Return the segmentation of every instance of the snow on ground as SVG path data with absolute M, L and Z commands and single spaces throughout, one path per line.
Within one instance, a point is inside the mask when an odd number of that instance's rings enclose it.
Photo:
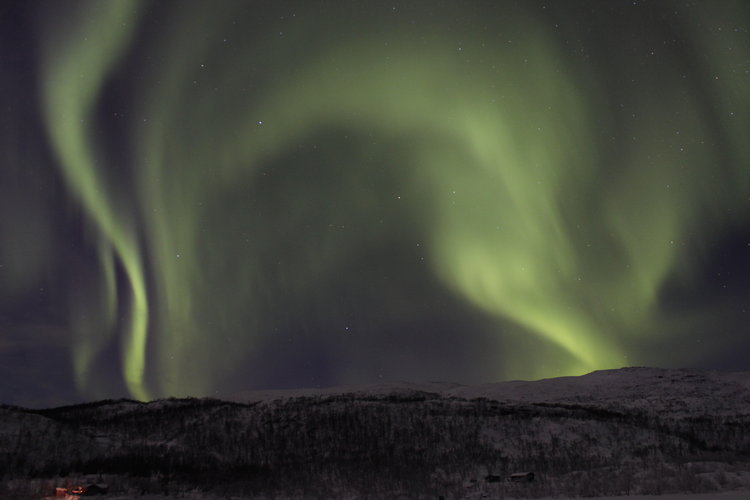
M 712 493 L 698 494 L 689 493 L 679 494 L 671 494 L 655 496 L 649 495 L 621 496 L 595 497 L 586 497 L 586 500 L 750 500 L 750 491 L 739 491 L 735 492 Z M 173 497 L 154 495 L 147 495 L 135 497 L 139 500 L 181 500 L 213 500 L 217 497 L 209 496 L 203 496 L 199 493 L 188 493 L 178 497 Z M 106 500 L 133 500 L 134 496 L 107 496 Z M 547 497 L 539 500 L 566 500 L 570 497 Z M 68 495 L 67 499 L 78 499 L 78 497 Z M 240 500 L 241 497 L 233 497 L 233 500 Z M 506 500 L 515 500 L 510 497 L 506 497 Z M 50 500 L 56 499 L 54 497 L 46 497 Z

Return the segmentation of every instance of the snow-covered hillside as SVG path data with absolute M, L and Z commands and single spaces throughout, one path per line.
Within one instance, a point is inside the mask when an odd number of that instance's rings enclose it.
M 373 396 L 395 393 L 423 392 L 467 399 L 483 398 L 512 403 L 587 403 L 614 409 L 630 410 L 683 412 L 687 414 L 733 415 L 750 411 L 750 372 L 729 372 L 688 369 L 668 369 L 637 367 L 596 371 L 582 376 L 553 378 L 534 381 L 512 381 L 472 386 L 443 382 L 414 383 L 410 382 L 395 382 L 367 385 L 264 391 L 250 391 L 233 394 L 225 399 L 240 402 L 255 402 L 279 400 L 302 397 L 320 397 L 350 394 Z
M 533 382 L 516 381 L 473 387 L 442 383 L 419 384 L 401 383 L 319 390 L 251 392 L 235 395 L 232 402 L 209 399 L 172 399 L 143 403 L 125 400 L 100 402 L 45 410 L 0 407 L 0 470 L 5 481 L 0 493 L 13 498 L 43 496 L 55 480 L 110 482 L 111 494 L 158 493 L 250 498 L 298 497 L 337 498 L 479 498 L 493 496 L 541 498 L 560 495 L 577 496 L 654 494 L 685 492 L 701 493 L 750 489 L 750 373 L 628 368 Z M 507 482 L 509 474 L 525 471 L 535 473 L 533 482 Z
M 461 387 L 447 390 L 446 394 L 466 398 L 483 397 L 503 401 L 538 403 L 587 403 L 614 409 L 656 412 L 668 411 L 673 415 L 736 415 L 750 412 L 750 372 L 728 372 L 693 370 L 671 370 L 652 368 L 624 368 L 617 370 L 602 370 L 578 377 L 563 377 L 530 382 L 518 381 L 471 387 Z

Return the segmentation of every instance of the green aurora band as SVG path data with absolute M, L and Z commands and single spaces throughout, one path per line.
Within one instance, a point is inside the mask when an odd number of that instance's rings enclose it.
M 140 259 L 139 247 L 128 212 L 112 204 L 102 183 L 99 165 L 107 161 L 96 150 L 91 137 L 90 125 L 101 86 L 128 43 L 128 39 L 134 22 L 134 4 L 127 2 L 91 3 L 82 18 L 77 34 L 66 34 L 65 39 L 49 42 L 62 45 L 46 58 L 43 94 L 51 141 L 59 157 L 64 176 L 73 194 L 79 199 L 100 239 L 99 248 L 107 302 L 103 325 L 95 324 L 89 326 L 77 322 L 75 330 L 79 338 L 74 347 L 74 365 L 78 383 L 82 385 L 89 376 L 91 360 L 103 344 L 102 333 L 113 330 L 117 301 L 114 280 L 113 262 L 116 258 L 122 265 L 129 283 L 132 302 L 125 342 L 124 375 L 128 389 L 135 398 L 147 399 L 148 395 L 143 382 L 144 375 L 146 330 L 148 319 L 148 306 L 143 268 Z
M 741 2 L 706 3 L 680 22 L 686 34 L 708 56 L 687 63 L 677 47 L 659 46 L 661 63 L 637 73 L 638 84 L 618 101 L 599 76 L 596 64 L 570 57 L 536 4 L 500 8 L 489 33 L 480 13 L 463 5 L 412 3 L 410 10 L 430 10 L 435 18 L 418 26 L 386 20 L 390 13 L 371 5 L 361 13 L 335 2 L 328 17 L 315 17 L 301 4 L 276 7 L 288 15 L 259 32 L 234 21 L 253 16 L 242 2 L 197 2 L 173 8 L 156 30 L 148 21 L 167 7 L 126 1 L 86 2 L 65 29 L 46 23 L 41 93 L 48 134 L 69 190 L 88 216 L 90 234 L 99 253 L 100 282 L 70 307 L 74 365 L 80 390 L 93 393 L 93 362 L 115 335 L 121 340 L 123 379 L 134 398 L 209 393 L 251 353 L 271 328 L 287 319 L 268 304 L 305 304 L 345 262 L 388 239 L 395 229 L 379 220 L 384 213 L 423 235 L 427 264 L 441 283 L 507 337 L 533 336 L 549 346 L 535 355 L 499 349 L 487 378 L 536 377 L 579 373 L 641 362 L 636 345 L 653 332 L 676 335 L 658 306 L 660 292 L 671 279 L 690 284 L 692 266 L 707 251 L 694 237 L 709 241 L 748 216 L 748 77 L 743 66 L 750 58 L 748 33 L 734 34 L 733 51 L 726 51 L 727 40 L 705 27 L 748 16 Z M 103 103 L 117 93 L 128 98 L 127 155 L 118 156 L 99 142 Z M 321 207 L 316 196 L 336 199 L 321 210 L 326 223 L 339 220 L 364 226 L 325 240 L 304 240 L 301 229 L 315 223 L 305 207 Z M 298 164 L 332 162 L 333 136 L 351 141 L 340 149 L 332 185 L 318 194 L 310 190 L 324 184 Z M 644 37 L 642 45 L 609 48 L 622 76 L 640 65 L 652 42 Z M 310 178 L 268 193 L 267 173 L 289 165 Z M 107 174 L 108 164 L 128 162 L 128 183 Z M 273 256 L 292 247 L 294 255 L 272 267 Z M 398 316 L 399 308 L 383 298 L 382 309 Z M 371 180 L 382 169 L 384 185 Z M 717 121 L 725 133 L 715 138 Z M 357 375 L 341 373 L 342 382 Z

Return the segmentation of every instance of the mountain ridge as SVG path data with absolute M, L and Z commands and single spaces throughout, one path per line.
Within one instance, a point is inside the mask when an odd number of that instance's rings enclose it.
M 346 394 L 382 394 L 413 390 L 439 394 L 445 397 L 484 398 L 502 401 L 531 403 L 535 402 L 566 401 L 572 402 L 612 400 L 621 399 L 632 404 L 640 400 L 650 403 L 659 403 L 648 396 L 658 395 L 667 400 L 707 398 L 716 404 L 716 400 L 738 402 L 737 396 L 742 396 L 739 401 L 750 409 L 750 372 L 694 369 L 670 369 L 647 367 L 625 367 L 620 369 L 597 370 L 584 375 L 556 377 L 536 380 L 514 380 L 474 385 L 467 385 L 449 382 L 408 382 L 402 381 L 360 385 L 280 390 L 258 390 L 238 392 L 227 396 L 225 400 L 240 402 L 257 402 L 299 397 L 321 397 Z M 728 411 L 739 409 L 731 407 Z
M 583 376 L 468 386 L 446 383 L 391 383 L 355 388 L 273 392 L 233 401 L 208 398 L 175 398 L 150 401 L 110 400 L 46 409 L 0 408 L 0 496 L 11 498 L 39 498 L 58 479 L 83 482 L 86 477 L 109 482 L 113 494 L 167 493 L 179 496 L 197 490 L 207 498 L 454 498 L 480 498 L 485 495 L 537 498 L 562 495 L 579 496 L 731 491 L 750 487 L 750 373 L 642 368 L 597 371 Z M 534 471 L 535 481 L 525 484 L 490 481 L 485 478 L 504 478 L 517 471 Z

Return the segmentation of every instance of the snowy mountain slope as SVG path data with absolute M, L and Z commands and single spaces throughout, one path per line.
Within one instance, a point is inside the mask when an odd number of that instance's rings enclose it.
M 578 377 L 563 377 L 530 382 L 516 381 L 472 387 L 462 387 L 448 390 L 445 394 L 466 398 L 483 397 L 496 400 L 532 403 L 586 403 L 614 409 L 633 409 L 654 412 L 669 412 L 674 415 L 727 415 L 746 414 L 750 412 L 750 372 L 725 372 L 681 369 L 675 370 L 652 368 L 623 368 L 623 369 L 598 371 Z
M 107 401 L 43 410 L 0 408 L 0 470 L 7 481 L 5 494 L 20 498 L 10 485 L 26 479 L 104 474 L 112 479 L 112 493 L 143 492 L 182 493 L 194 490 L 219 497 L 265 498 L 309 496 L 323 498 L 377 498 L 414 497 L 479 498 L 497 493 L 498 483 L 486 481 L 488 476 L 502 478 L 516 471 L 534 471 L 536 480 L 527 484 L 501 482 L 503 495 L 516 497 L 579 496 L 726 491 L 750 487 L 750 403 L 746 373 L 736 373 L 630 368 L 534 382 L 517 381 L 473 387 L 442 383 L 420 384 L 402 383 L 317 390 L 254 392 L 236 396 L 234 402 L 209 399 L 170 399 L 143 403 L 127 400 Z
M 554 378 L 535 381 L 511 381 L 472 386 L 443 382 L 427 382 L 423 383 L 397 382 L 369 385 L 266 391 L 250 391 L 233 394 L 225 399 L 240 402 L 254 402 L 280 400 L 292 398 L 333 396 L 345 394 L 378 395 L 416 391 L 466 399 L 483 398 L 512 403 L 563 403 L 578 404 L 585 403 L 612 409 L 660 412 L 666 411 L 688 415 L 730 415 L 750 413 L 750 372 L 727 372 L 690 369 L 668 369 L 634 367 L 612 370 L 596 371 L 583 376 Z

